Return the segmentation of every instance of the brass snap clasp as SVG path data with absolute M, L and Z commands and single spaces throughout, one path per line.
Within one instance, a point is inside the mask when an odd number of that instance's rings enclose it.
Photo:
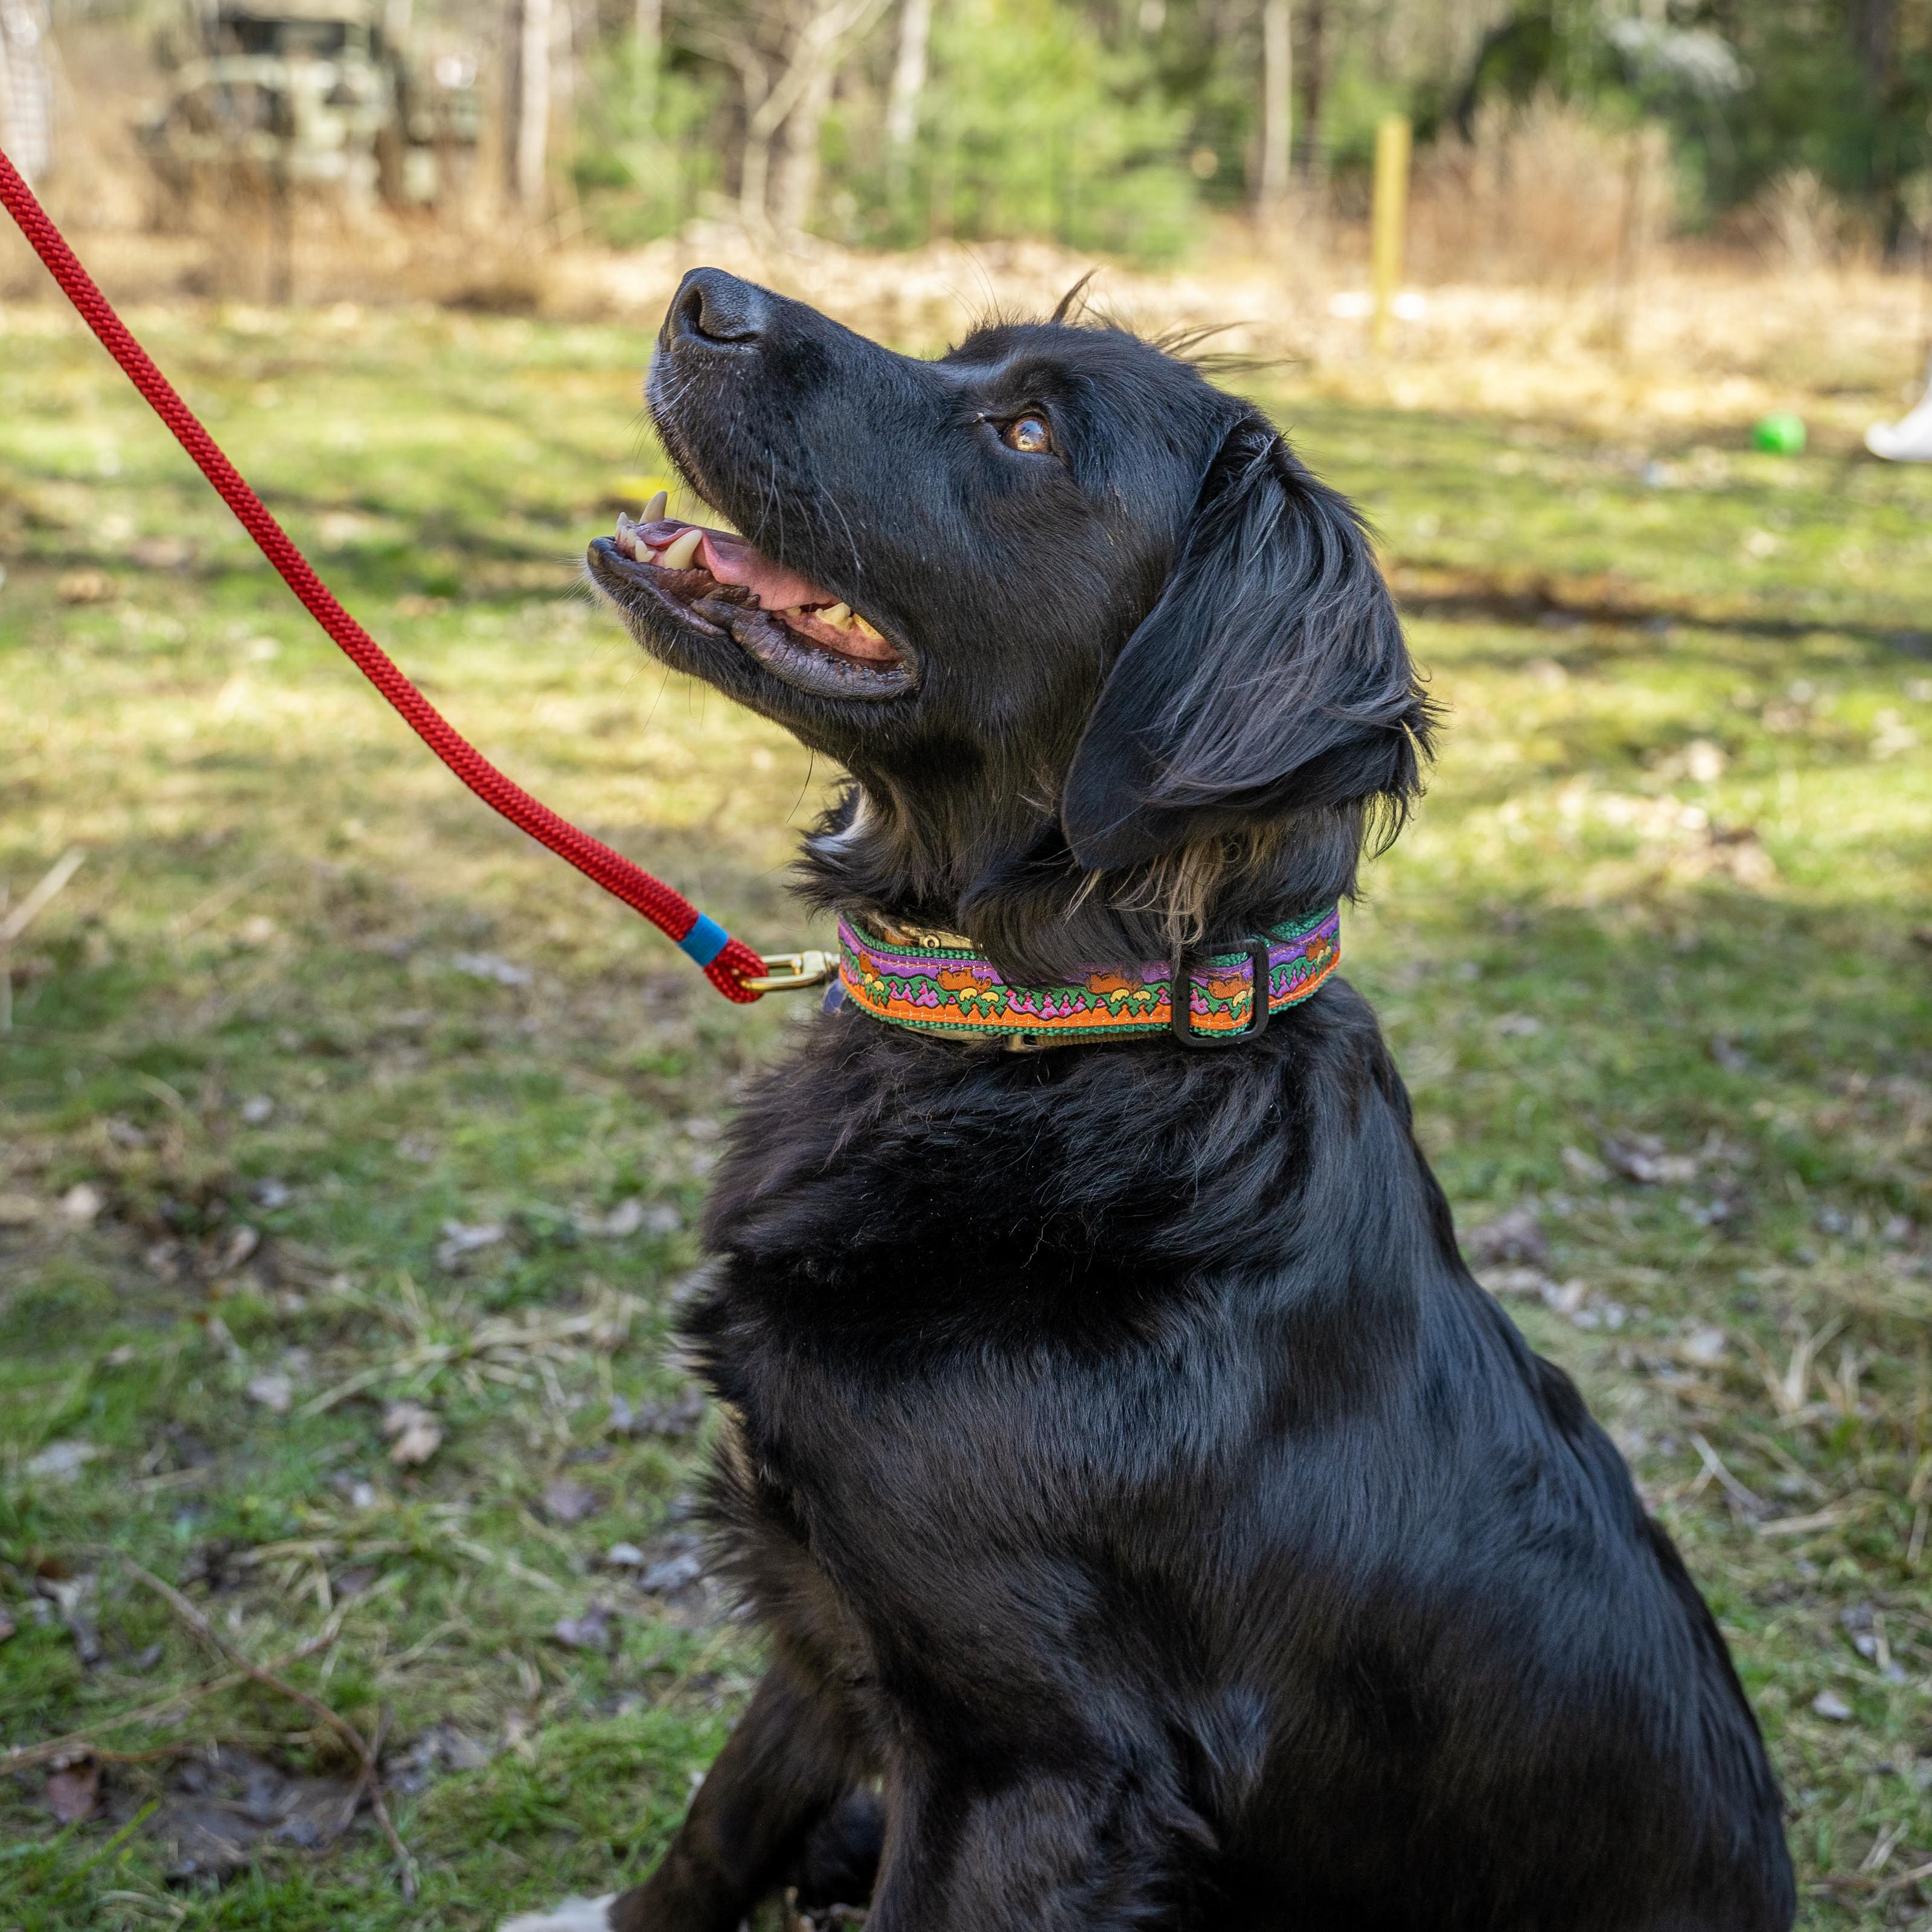
M 774 970 L 740 982 L 748 990 L 760 992 L 806 989 L 823 985 L 838 973 L 840 956 L 814 950 L 772 956 L 766 962 Z

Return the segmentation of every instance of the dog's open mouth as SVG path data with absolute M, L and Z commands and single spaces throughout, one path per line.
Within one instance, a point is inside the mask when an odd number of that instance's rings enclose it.
M 586 559 L 592 578 L 620 605 L 634 609 L 652 604 L 686 626 L 710 636 L 728 635 L 773 675 L 818 694 L 876 698 L 900 694 L 917 682 L 910 655 L 848 604 L 794 571 L 768 558 L 741 536 L 664 515 L 662 497 L 648 506 L 641 523 L 620 513 L 614 536 L 593 542 Z

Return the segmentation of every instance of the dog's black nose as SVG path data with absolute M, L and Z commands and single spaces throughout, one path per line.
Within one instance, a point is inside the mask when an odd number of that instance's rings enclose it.
M 770 302 L 764 291 L 720 269 L 703 268 L 688 272 L 674 298 L 666 320 L 665 334 L 670 342 L 688 340 L 722 346 L 746 346 L 754 345 L 764 334 L 770 314 Z

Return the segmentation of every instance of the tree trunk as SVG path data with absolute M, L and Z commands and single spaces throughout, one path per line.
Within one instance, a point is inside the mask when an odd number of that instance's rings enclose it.
M 829 55 L 812 73 L 785 124 L 785 148 L 778 171 L 774 197 L 774 218 L 780 233 L 788 238 L 804 233 L 808 226 L 816 192 L 820 165 L 820 143 L 824 121 L 830 102 L 834 73 Z
M 512 185 L 516 199 L 527 215 L 541 217 L 545 206 L 550 121 L 552 0 L 520 0 L 515 89 L 514 136 L 512 148 Z
M 926 79 L 932 0 L 903 0 L 897 53 L 890 88 L 886 118 L 887 178 L 889 188 L 895 200 L 902 194 L 909 175 L 912 154 L 917 134 L 919 112 Z
M 634 32 L 637 100 L 640 112 L 647 123 L 654 118 L 657 105 L 658 75 L 662 55 L 663 28 L 662 0 L 636 0 Z
M 1852 24 L 1857 54 L 1874 100 L 1882 104 L 1889 88 L 1896 38 L 1896 0 L 1857 0 L 1852 9 Z
M 752 80 L 748 74 L 744 78 L 747 122 L 741 153 L 739 200 L 740 219 L 747 230 L 755 233 L 765 229 L 768 218 L 767 202 L 773 128 L 766 125 L 763 110 L 770 98 L 769 92 L 754 102 Z
M 1856 50 L 1865 79 L 1868 106 L 1876 136 L 1871 188 L 1878 206 L 1884 249 L 1888 258 L 1896 258 L 1904 236 L 1906 221 L 1895 142 L 1886 138 L 1886 122 L 1898 106 L 1894 69 L 1898 35 L 1898 0 L 1856 0 L 1851 11 Z
M 773 80 L 762 53 L 748 40 L 712 37 L 722 56 L 739 69 L 744 93 L 746 116 L 739 196 L 740 217 L 749 230 L 763 230 L 770 224 L 769 199 L 772 143 L 791 122 L 778 216 L 782 224 L 796 233 L 808 214 L 818 172 L 819 134 L 827 106 L 841 44 L 848 36 L 869 26 L 881 8 L 883 0 L 814 0 L 814 9 L 793 31 L 783 70 Z
M 1285 203 L 1288 190 L 1292 145 L 1293 84 L 1291 0 L 1264 0 L 1262 145 L 1256 200 L 1263 216 L 1278 215 Z
M 1326 34 L 1326 0 L 1309 0 L 1304 16 L 1304 31 L 1300 75 L 1302 95 L 1302 133 L 1305 173 L 1311 181 L 1318 182 L 1327 178 L 1323 126 L 1325 87 Z
M 0 144 L 30 184 L 42 181 L 52 172 L 54 158 L 52 76 L 48 56 L 49 12 L 41 0 L 8 0 L 0 5 Z

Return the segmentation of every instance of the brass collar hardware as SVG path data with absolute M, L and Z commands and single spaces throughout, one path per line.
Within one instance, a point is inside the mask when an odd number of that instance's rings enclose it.
M 760 993 L 809 988 L 823 985 L 837 974 L 840 963 L 838 953 L 814 950 L 772 956 L 766 963 L 776 970 L 759 976 L 746 979 L 741 982 L 747 989 Z
M 970 952 L 975 950 L 975 943 L 970 938 L 941 928 L 926 927 L 902 922 L 880 921 L 877 928 L 882 937 L 895 944 L 934 946 Z

